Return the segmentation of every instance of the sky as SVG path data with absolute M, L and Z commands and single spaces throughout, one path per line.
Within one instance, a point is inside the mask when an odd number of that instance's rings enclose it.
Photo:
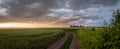
M 37 23 L 46 24 L 62 26 L 76 25 L 93 26 L 100 26 L 102 25 L 104 20 L 108 22 L 109 23 L 110 23 L 112 16 L 112 14 L 115 10 L 120 8 L 120 0 L 0 0 L 0 23 L 11 22 L 18 22 L 33 23 Z

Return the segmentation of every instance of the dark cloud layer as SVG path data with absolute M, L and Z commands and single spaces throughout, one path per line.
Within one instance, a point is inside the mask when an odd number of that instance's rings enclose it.
M 97 26 L 101 25 L 103 20 L 107 20 L 109 22 L 111 18 L 112 12 L 118 8 L 120 8 L 120 1 L 118 0 L 0 0 L 0 22 L 7 22 L 11 20 L 14 21 L 18 21 L 18 22 L 22 20 L 20 19 L 27 19 L 23 21 L 32 21 L 43 22 L 57 24 L 72 25 L 70 24 L 81 25 L 85 25 L 92 24 L 89 26 Z M 12 19 L 16 19 L 17 20 L 12 20 Z
M 80 10 L 78 9 L 82 8 L 86 8 L 92 6 L 90 5 L 99 4 L 105 6 L 109 6 L 117 4 L 118 0 L 73 0 L 71 3 L 71 8 L 76 9 Z

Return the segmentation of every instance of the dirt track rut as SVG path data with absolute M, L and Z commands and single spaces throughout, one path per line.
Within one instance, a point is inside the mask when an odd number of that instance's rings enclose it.
M 66 35 L 55 43 L 46 49 L 60 49 L 63 44 L 64 44 L 68 37 L 70 33 L 66 33 Z M 69 49 L 80 49 L 79 45 L 78 44 L 77 37 L 75 33 L 72 33 L 73 37 L 72 41 L 70 45 Z
M 70 46 L 69 49 L 80 49 L 80 46 L 79 48 L 77 37 L 75 33 L 71 33 L 73 34 L 73 38 Z
M 66 33 L 66 35 L 55 43 L 46 49 L 59 49 L 64 43 L 67 39 L 69 35 L 69 33 Z

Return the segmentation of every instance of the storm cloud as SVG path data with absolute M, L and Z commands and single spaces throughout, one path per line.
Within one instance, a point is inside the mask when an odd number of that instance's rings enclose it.
M 120 8 L 120 1 L 118 0 L 0 0 L 0 22 L 19 22 L 23 21 L 24 22 L 41 22 L 54 24 L 63 25 L 79 25 L 94 26 L 98 26 L 102 25 L 103 21 L 106 20 L 108 22 L 110 22 L 112 15 L 112 14 L 115 10 Z

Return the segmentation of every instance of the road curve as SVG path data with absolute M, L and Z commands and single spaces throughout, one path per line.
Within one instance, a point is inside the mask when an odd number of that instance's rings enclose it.
M 69 33 L 65 33 L 67 34 L 55 43 L 46 49 L 60 49 L 63 44 L 64 44 L 67 39 L 69 35 Z

